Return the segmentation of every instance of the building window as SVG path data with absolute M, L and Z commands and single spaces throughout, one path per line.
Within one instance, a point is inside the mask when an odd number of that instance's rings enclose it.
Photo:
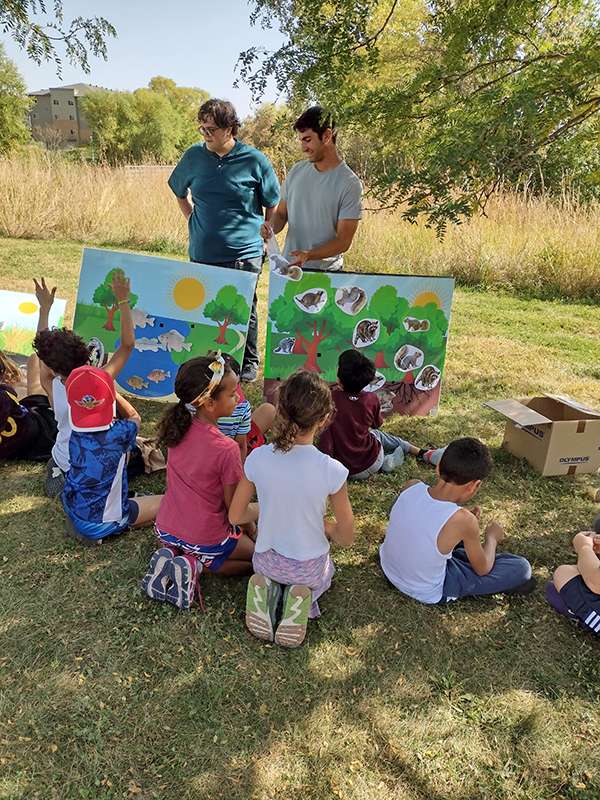
M 54 116 L 55 121 L 56 120 L 58 120 L 58 116 L 56 113 Z
M 59 101 L 55 99 L 53 101 L 54 106 L 55 105 L 59 105 Z
M 32 117 L 34 120 L 37 116 L 37 114 L 36 113 L 32 113 Z
M 73 115 L 69 115 L 69 120 L 74 120 L 74 116 Z
M 71 135 L 75 135 L 75 131 L 73 130 L 70 131 Z
M 74 106 L 72 105 L 74 105 L 74 101 L 72 100 L 68 100 L 68 105 Z

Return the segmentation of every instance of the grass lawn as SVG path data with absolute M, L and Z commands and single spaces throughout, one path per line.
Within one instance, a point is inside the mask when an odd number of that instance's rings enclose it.
M 0 798 L 54 800 L 131 798 L 143 800 L 283 798 L 309 800 L 476 800 L 599 799 L 600 646 L 546 608 L 542 589 L 556 564 L 573 560 L 569 542 L 574 532 L 588 527 L 595 511 L 584 492 L 598 477 L 543 479 L 500 449 L 503 421 L 481 405 L 485 399 L 547 391 L 567 393 L 595 405 L 600 399 L 600 316 L 596 306 L 522 300 L 508 295 L 456 290 L 441 409 L 436 419 L 395 418 L 386 425 L 414 443 L 442 443 L 464 433 L 482 437 L 494 450 L 497 469 L 478 497 L 486 518 L 494 515 L 512 534 L 505 546 L 530 558 L 540 585 L 532 598 L 470 600 L 447 608 L 420 606 L 390 588 L 378 569 L 377 549 L 384 533 L 387 510 L 405 479 L 432 475 L 411 461 L 398 474 L 377 477 L 350 490 L 357 521 L 357 544 L 350 550 L 334 549 L 337 572 L 333 588 L 322 601 L 323 618 L 310 626 L 307 645 L 294 652 L 260 644 L 246 633 L 243 623 L 245 580 L 204 579 L 207 611 L 184 614 L 145 600 L 137 588 L 154 544 L 150 528 L 98 547 L 83 549 L 64 537 L 60 505 L 43 497 L 43 468 L 21 464 L 1 467 L 0 646 Z M 44 274 L 70 302 L 66 317 L 72 314 L 81 248 L 76 243 L 0 240 L 0 286 L 28 290 L 31 276 Z M 149 434 L 162 406 L 135 400 Z M 139 481 L 137 489 L 161 491 L 162 477 Z M 263 276 L 261 322 L 264 327 L 266 282 Z

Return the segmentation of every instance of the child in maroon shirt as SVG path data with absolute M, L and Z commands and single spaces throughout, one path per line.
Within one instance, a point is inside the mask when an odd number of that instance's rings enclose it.
M 318 445 L 320 450 L 341 462 L 349 471 L 351 479 L 362 480 L 380 471 L 391 472 L 402 464 L 407 454 L 413 455 L 428 463 L 435 465 L 441 458 L 443 450 L 423 450 L 397 436 L 378 430 L 383 423 L 379 400 L 375 393 L 362 391 L 374 379 L 376 370 L 373 362 L 357 350 L 347 350 L 340 355 L 338 363 L 338 386 L 331 390 L 336 409 L 335 417 L 327 429 L 321 434 Z

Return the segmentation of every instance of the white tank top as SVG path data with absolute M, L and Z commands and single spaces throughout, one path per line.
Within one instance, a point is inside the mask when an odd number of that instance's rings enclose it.
M 70 465 L 70 459 L 69 446 L 71 433 L 71 429 L 68 411 L 68 405 L 66 393 L 66 389 L 60 378 L 55 377 L 52 382 L 52 403 L 54 415 L 57 423 L 58 431 L 57 438 L 52 450 L 52 457 L 59 468 L 65 473 L 69 471 Z
M 460 507 L 455 503 L 436 500 L 430 496 L 427 485 L 419 482 L 401 493 L 392 508 L 385 538 L 380 548 L 381 565 L 387 579 L 402 592 L 424 603 L 438 603 L 442 597 L 447 561 L 452 553 L 442 554 L 437 545 L 438 535 L 445 524 Z

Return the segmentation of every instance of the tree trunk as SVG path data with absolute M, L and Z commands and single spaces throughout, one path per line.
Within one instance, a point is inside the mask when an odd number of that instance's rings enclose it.
M 306 350 L 304 344 L 304 339 L 297 330 L 296 334 L 294 346 L 292 350 L 292 354 L 299 355 L 306 355 Z
M 303 369 L 320 373 L 322 372 L 317 361 L 317 354 L 319 345 L 321 341 L 320 337 L 313 337 L 313 340 L 306 345 L 305 353 L 307 354 L 307 358 L 303 366 Z
M 104 326 L 103 326 L 105 330 L 110 331 L 114 331 L 115 329 L 113 322 L 115 314 L 119 306 L 115 305 L 111 307 L 105 307 L 107 314 L 107 320 Z
M 222 323 L 218 323 L 219 330 L 219 334 L 215 341 L 218 344 L 226 344 L 226 335 L 227 329 L 230 323 L 229 319 L 225 319 Z
M 388 368 L 388 365 L 385 360 L 385 356 L 383 351 L 378 351 L 375 357 L 374 365 L 376 369 Z

